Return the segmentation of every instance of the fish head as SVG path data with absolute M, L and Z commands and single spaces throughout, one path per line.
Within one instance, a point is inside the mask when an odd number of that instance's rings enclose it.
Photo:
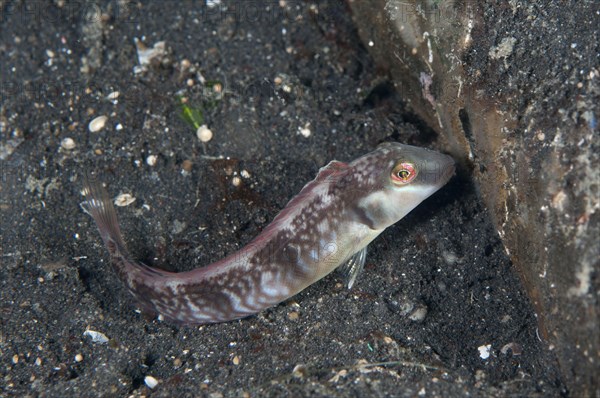
M 374 151 L 349 164 L 354 170 L 355 181 L 361 195 L 356 196 L 358 211 L 372 230 L 381 230 L 397 222 L 423 201 L 444 186 L 454 174 L 455 168 L 455 161 L 449 156 L 432 150 L 396 143 L 386 143 L 381 145 Z

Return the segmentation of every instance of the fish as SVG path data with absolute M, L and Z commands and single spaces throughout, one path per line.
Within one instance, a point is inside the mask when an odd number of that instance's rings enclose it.
M 143 309 L 175 324 L 196 325 L 226 322 L 251 316 L 290 298 L 338 268 L 346 272 L 348 288 L 352 288 L 365 263 L 368 245 L 387 228 L 400 220 L 419 204 L 446 184 L 455 173 L 455 162 L 450 156 L 428 149 L 391 142 L 380 145 L 373 151 L 348 163 L 333 160 L 320 169 L 315 179 L 309 182 L 257 236 L 241 249 L 212 264 L 185 272 L 170 272 L 138 262 L 128 252 L 121 233 L 115 209 L 106 189 L 98 180 L 87 177 L 84 182 L 82 207 L 93 218 L 109 254 L 112 267 L 121 281 Z

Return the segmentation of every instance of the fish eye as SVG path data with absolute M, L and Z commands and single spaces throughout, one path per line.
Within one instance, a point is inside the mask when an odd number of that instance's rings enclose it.
M 391 176 L 392 181 L 397 185 L 404 185 L 409 183 L 414 180 L 417 174 L 417 171 L 413 163 L 405 162 L 400 162 L 392 169 Z

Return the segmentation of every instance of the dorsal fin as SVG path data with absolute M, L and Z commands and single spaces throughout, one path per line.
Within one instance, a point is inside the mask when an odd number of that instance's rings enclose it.
M 306 189 L 309 185 L 314 182 L 321 182 L 328 178 L 332 178 L 337 177 L 345 172 L 349 167 L 347 163 L 342 162 L 335 160 L 333 160 L 326 165 L 320 169 L 315 179 L 305 186 Z
M 350 168 L 347 163 L 333 160 L 320 169 L 315 179 L 306 184 L 298 194 L 289 201 L 281 212 L 275 217 L 271 223 L 265 230 L 265 232 L 274 227 L 280 222 L 296 211 L 297 211 L 298 207 L 306 204 L 306 200 L 312 196 L 318 194 L 317 190 L 329 181 L 334 181 L 347 173 Z

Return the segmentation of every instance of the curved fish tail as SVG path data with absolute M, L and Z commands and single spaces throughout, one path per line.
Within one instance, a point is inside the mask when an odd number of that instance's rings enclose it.
M 118 250 L 122 254 L 127 253 L 126 247 L 122 237 L 115 209 L 107 191 L 100 181 L 87 174 L 84 178 L 83 194 L 85 195 L 85 200 L 82 205 L 83 209 L 93 217 L 102 238 L 112 255 L 116 255 L 115 250 Z

